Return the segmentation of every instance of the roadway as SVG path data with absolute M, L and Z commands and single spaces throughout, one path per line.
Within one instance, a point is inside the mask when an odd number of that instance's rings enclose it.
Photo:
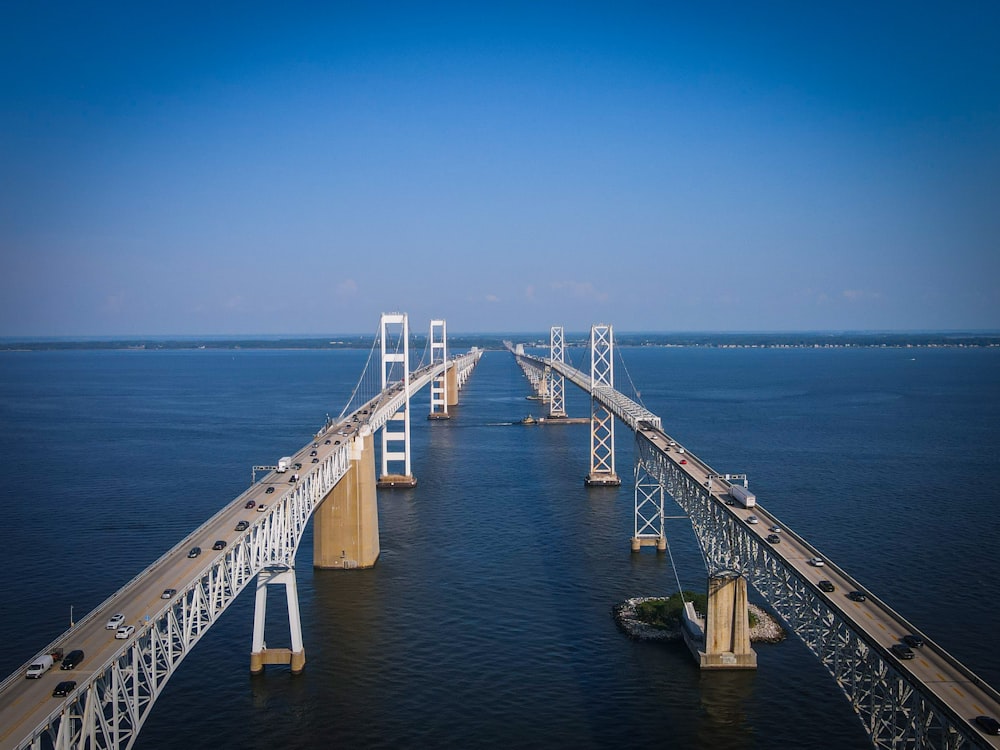
M 985 735 L 974 723 L 975 716 L 985 714 L 1000 719 L 1000 701 L 995 691 L 965 669 L 952 657 L 923 634 L 916 631 L 889 607 L 875 598 L 846 573 L 828 560 L 759 504 L 749 509 L 728 502 L 728 483 L 719 479 L 717 473 L 688 451 L 680 453 L 681 446 L 660 430 L 640 428 L 639 429 L 662 454 L 707 491 L 712 475 L 711 496 L 718 503 L 787 566 L 815 588 L 815 594 L 842 618 L 884 650 L 882 657 L 901 673 L 908 674 L 970 725 L 970 732 L 989 746 L 1000 748 L 1000 737 Z M 895 656 L 890 650 L 906 634 L 918 634 L 926 641 L 923 647 L 913 648 L 914 658 L 905 660 Z M 819 580 L 829 580 L 835 587 L 835 591 L 827 593 L 818 588 Z M 851 591 L 861 591 L 867 598 L 863 603 L 847 598 Z M 823 567 L 812 566 L 808 561 L 816 556 L 824 560 Z M 766 540 L 769 534 L 776 534 L 781 541 L 774 545 Z M 748 519 L 755 515 L 759 522 L 753 525 Z M 779 527 L 781 532 L 771 532 L 771 526 Z

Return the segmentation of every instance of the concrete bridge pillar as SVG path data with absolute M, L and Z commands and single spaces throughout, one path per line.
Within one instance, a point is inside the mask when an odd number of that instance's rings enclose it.
M 708 601 L 707 605 L 704 650 L 699 654 L 701 669 L 755 669 L 757 665 L 755 652 L 751 649 L 746 579 L 732 570 L 710 576 L 708 580 Z
M 350 443 L 350 466 L 346 473 L 319 505 L 314 513 L 314 567 L 321 569 L 348 569 L 373 567 L 380 553 L 373 433 L 364 425 Z
M 458 398 L 460 385 L 458 379 L 458 370 L 457 366 L 452 366 L 447 370 L 446 379 L 446 388 L 447 406 L 450 407 L 456 406 L 459 402 Z

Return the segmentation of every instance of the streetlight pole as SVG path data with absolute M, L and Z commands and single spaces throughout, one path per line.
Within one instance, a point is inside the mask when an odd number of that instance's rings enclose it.
M 70 626 L 71 628 L 75 626 L 73 615 L 73 606 L 71 603 L 70 612 Z

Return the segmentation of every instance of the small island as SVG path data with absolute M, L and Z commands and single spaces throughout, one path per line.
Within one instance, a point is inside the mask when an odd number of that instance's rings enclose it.
M 707 595 L 686 591 L 682 594 L 676 593 L 668 597 L 642 597 L 630 598 L 613 608 L 613 617 L 620 628 L 631 638 L 638 640 L 682 640 L 681 613 L 685 600 L 693 602 L 697 611 L 704 612 L 706 608 Z M 757 605 L 749 604 L 750 640 L 754 643 L 777 643 L 785 639 L 786 632 L 775 618 Z

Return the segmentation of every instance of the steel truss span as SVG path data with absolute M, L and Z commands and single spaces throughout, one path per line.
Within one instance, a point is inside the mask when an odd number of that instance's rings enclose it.
M 854 708 L 876 748 L 930 748 L 955 749 L 985 746 L 979 736 L 969 731 L 969 724 L 884 657 L 885 650 L 827 604 L 815 587 L 789 566 L 716 499 L 640 433 L 636 434 L 638 459 L 646 473 L 656 478 L 689 518 L 710 572 L 729 570 L 739 571 L 824 665 Z
M 295 555 L 312 513 L 350 468 L 352 445 L 348 440 L 320 462 L 302 471 L 299 481 L 275 499 L 264 514 L 201 574 L 173 597 L 106 662 L 96 667 L 91 675 L 15 746 L 19 750 L 67 750 L 78 748 L 97 750 L 131 748 L 158 697 L 185 657 L 234 600 L 264 570 L 275 575 L 294 570 Z M 410 392 L 418 390 L 450 367 L 458 368 L 458 383 L 464 384 L 482 353 L 478 351 L 421 368 L 410 375 Z M 373 410 L 360 430 L 366 432 L 380 429 L 404 403 L 408 394 L 400 391 Z M 125 589 L 155 572 L 164 561 L 187 547 L 185 539 L 128 584 Z M 120 590 L 76 625 L 92 621 L 121 594 Z M 201 528 L 208 528 L 232 506 L 231 502 Z M 2 683 L 23 679 L 25 665 Z M 233 501 L 241 505 L 253 490 L 253 486 Z M 65 634 L 40 652 L 47 653 L 64 638 Z M 373 406 L 379 398 L 365 405 Z

